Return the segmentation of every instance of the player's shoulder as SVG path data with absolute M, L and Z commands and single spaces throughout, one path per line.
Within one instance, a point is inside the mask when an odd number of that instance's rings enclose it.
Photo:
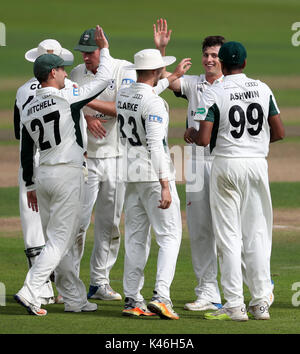
M 74 87 L 75 84 L 76 86 L 76 83 L 74 81 L 67 78 L 65 78 L 65 88 L 68 88 L 66 89 Z
M 206 81 L 205 76 L 204 74 L 196 75 L 192 75 L 186 74 L 181 77 L 181 80 L 186 83 L 191 84 L 198 85 L 196 84 L 201 83 L 205 81 Z
M 85 72 L 86 71 L 85 68 L 85 64 L 83 63 L 81 64 L 80 64 L 76 66 L 71 70 L 70 75 L 71 80 L 75 80 L 77 77 L 81 77 Z
M 269 86 L 264 82 L 258 79 L 251 78 L 245 75 L 244 82 L 245 89 L 255 90 L 255 89 L 268 94 L 271 90 Z
M 38 80 L 34 77 L 33 77 L 27 81 L 21 86 L 18 88 L 17 93 L 18 94 L 24 92 L 28 93 L 28 90 L 30 90 L 34 91 L 41 86 Z
M 271 90 L 271 89 L 268 84 L 262 81 L 257 79 L 258 80 L 254 80 L 257 84 L 257 86 L 261 87 L 263 89 L 268 91 Z
M 161 108 L 165 107 L 165 103 L 164 99 L 154 92 L 153 88 L 150 89 L 145 89 L 144 91 L 140 91 L 140 95 L 141 93 L 143 95 L 142 100 L 143 105 L 149 108 L 150 110 L 152 106 L 153 107 Z
M 122 88 L 121 86 L 117 92 L 117 96 L 122 96 L 126 98 L 126 97 L 130 97 L 130 96 L 132 92 L 132 90 L 131 86 L 123 86 Z
M 119 78 L 121 81 L 121 85 L 129 85 L 136 81 L 136 71 L 129 68 L 127 67 L 133 64 L 132 63 L 126 60 L 122 59 L 117 59 L 113 58 L 113 77 L 115 78 Z
M 115 66 L 119 68 L 125 69 L 127 68 L 125 67 L 133 64 L 129 61 L 124 59 L 115 58 L 112 58 L 112 62 Z

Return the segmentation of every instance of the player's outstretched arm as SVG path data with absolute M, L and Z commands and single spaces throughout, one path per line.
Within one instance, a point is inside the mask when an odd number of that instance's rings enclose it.
M 176 88 L 178 83 L 179 85 L 179 91 L 180 89 L 180 83 L 178 79 L 184 75 L 190 68 L 192 64 L 191 62 L 191 58 L 184 58 L 186 59 L 182 59 L 180 63 L 178 64 L 173 73 L 170 74 L 167 78 L 169 82 L 170 86 L 172 86 L 174 91 L 174 86 L 176 86 Z M 173 83 L 176 81 L 177 79 L 177 83 Z
M 104 114 L 112 117 L 116 117 L 117 113 L 116 114 L 116 109 L 115 102 L 113 101 L 105 101 L 97 99 L 95 99 L 87 104 L 88 107 Z

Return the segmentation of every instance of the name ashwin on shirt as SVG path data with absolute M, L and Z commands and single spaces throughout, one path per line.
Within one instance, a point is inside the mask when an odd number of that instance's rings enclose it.
M 248 91 L 244 92 L 230 93 L 230 100 L 244 100 L 248 99 L 255 98 L 259 97 L 259 92 L 257 91 Z

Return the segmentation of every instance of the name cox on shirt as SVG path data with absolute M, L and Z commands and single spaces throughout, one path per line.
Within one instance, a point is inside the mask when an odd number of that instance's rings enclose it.
M 49 100 L 46 100 L 37 105 L 33 106 L 27 110 L 27 116 L 31 114 L 39 111 L 46 108 L 57 104 L 56 103 L 53 99 Z

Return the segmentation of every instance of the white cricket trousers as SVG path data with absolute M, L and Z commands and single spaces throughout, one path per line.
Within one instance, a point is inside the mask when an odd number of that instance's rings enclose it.
M 96 204 L 94 212 L 95 221 L 94 230 L 94 245 L 90 261 L 90 284 L 95 286 L 99 285 L 109 284 L 109 275 L 111 270 L 117 259 L 121 239 L 119 227 L 121 218 L 124 200 L 124 192 L 125 194 L 124 183 L 118 178 L 121 173 L 121 165 L 122 157 L 115 157 L 111 158 L 87 158 L 88 176 L 88 180 L 85 184 L 85 195 L 80 230 L 76 243 L 83 246 L 76 247 L 82 250 L 79 254 L 78 258 L 82 258 L 83 249 L 87 230 L 89 226 L 94 206 Z
M 68 253 L 74 243 L 76 234 L 78 233 L 79 221 L 79 217 L 81 212 L 83 191 L 83 175 L 82 168 L 74 167 L 64 164 L 53 166 L 41 166 L 37 169 L 36 184 L 37 195 L 42 224 L 46 240 L 46 244 L 35 263 L 28 272 L 23 286 L 19 293 L 29 302 L 39 307 L 41 306 L 40 299 L 41 288 L 48 279 L 53 270 L 56 269 L 56 286 L 59 293 L 63 296 L 66 310 L 68 306 L 77 306 L 79 308 L 86 304 L 86 290 L 84 285 L 77 275 L 74 265 L 73 249 Z
M 170 300 L 170 287 L 174 277 L 181 240 L 182 234 L 182 226 L 180 208 L 180 203 L 176 188 L 175 181 L 169 182 L 172 202 L 168 209 L 164 209 L 157 208 L 161 199 L 161 186 L 159 182 L 145 182 L 127 183 L 126 187 L 124 207 L 125 211 L 125 255 L 123 285 L 125 297 L 133 298 L 136 301 L 144 301 L 140 291 L 144 282 L 144 269 L 148 258 L 150 247 L 151 238 L 150 228 L 152 227 L 156 237 L 156 241 L 159 247 L 157 262 L 156 282 L 154 289 L 158 295 L 166 299 Z
M 210 184 L 210 197 L 213 225 L 216 237 L 221 275 L 221 282 L 226 302 L 225 307 L 236 307 L 244 304 L 243 289 L 243 281 L 241 265 L 241 256 L 242 250 L 246 269 L 246 275 L 251 296 L 250 307 L 259 304 L 264 301 L 269 302 L 269 296 L 271 292 L 270 261 L 272 238 L 272 225 L 273 221 L 271 197 L 269 187 L 267 162 L 265 158 L 229 158 L 215 157 L 213 163 Z
M 21 223 L 25 248 L 25 249 L 39 247 L 45 245 L 45 238 L 43 232 L 40 216 L 40 213 L 34 211 L 28 207 L 27 198 L 27 189 L 24 181 L 22 177 L 23 170 L 20 165 L 19 172 L 19 206 Z
M 20 164 L 18 177 L 19 185 L 19 205 L 20 217 L 25 248 L 25 250 L 40 247 L 45 245 L 45 239 L 41 222 L 40 213 L 34 211 L 28 207 L 27 194 L 27 189 L 24 181 L 22 176 L 23 172 L 21 165 Z M 54 296 L 52 285 L 50 281 L 45 283 L 41 292 L 41 298 L 50 298 Z M 29 260 L 31 264 L 36 261 L 37 257 L 34 257 Z M 38 152 L 35 156 L 35 161 L 39 160 L 38 159 Z
M 210 205 L 210 200 L 209 185 L 212 162 L 212 160 L 204 160 L 203 156 L 201 161 L 195 159 L 191 162 L 197 165 L 197 177 L 194 181 L 193 189 L 187 185 L 186 190 L 186 202 L 187 224 L 189 233 L 193 268 L 198 282 L 195 291 L 197 299 L 203 299 L 215 303 L 221 303 L 221 298 L 219 290 L 217 278 L 218 270 L 217 253 L 215 236 L 213 231 L 212 220 Z

